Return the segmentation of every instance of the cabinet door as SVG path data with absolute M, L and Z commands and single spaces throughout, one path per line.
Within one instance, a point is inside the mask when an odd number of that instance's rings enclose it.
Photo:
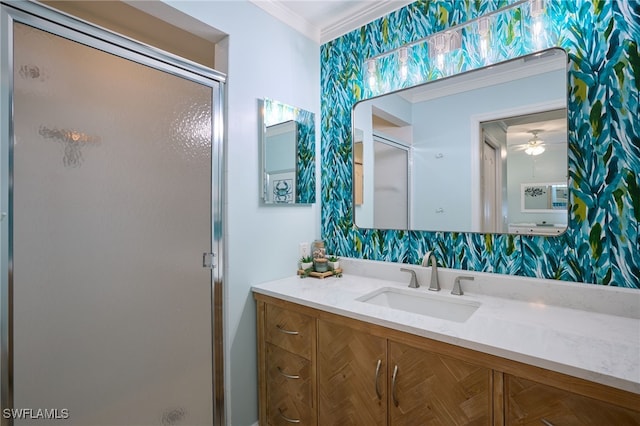
M 362 426 L 386 425 L 386 408 L 387 404 L 386 393 L 386 339 L 377 337 L 340 325 L 323 321 L 318 321 L 318 359 L 319 403 L 319 424 L 325 426 L 364 425 Z
M 507 399 L 505 409 L 505 417 L 507 425 L 581 426 L 623 425 L 627 426 L 640 425 L 640 412 L 634 411 L 620 407 L 595 399 L 586 397 L 564 390 L 505 374 L 505 394 Z
M 389 393 L 389 409 L 390 425 L 488 425 L 491 421 L 491 370 L 473 365 L 454 358 L 432 353 L 403 344 L 389 341 L 389 350 L 388 365 L 391 382 Z

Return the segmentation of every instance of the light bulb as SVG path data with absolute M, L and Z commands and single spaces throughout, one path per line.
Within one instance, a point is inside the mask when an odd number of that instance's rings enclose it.
M 537 17 L 534 21 L 532 28 L 533 36 L 537 43 L 540 39 L 542 33 L 543 25 L 541 18 Z
M 407 66 L 408 58 L 408 52 L 406 47 L 399 48 L 398 55 L 400 66 L 400 74 L 402 81 L 406 80 L 408 72 L 408 64 Z
M 370 89 L 371 88 L 375 87 L 376 83 L 376 80 L 375 75 L 370 75 L 368 81 Z
M 408 68 L 406 64 L 401 64 L 400 69 L 400 76 L 403 81 L 406 80 L 408 73 Z
M 534 43 L 537 49 L 541 47 L 543 31 L 543 19 L 545 11 L 545 0 L 531 0 L 530 9 L 530 14 L 533 19 L 532 28 L 531 30 Z
M 372 59 L 367 61 L 367 69 L 369 88 L 373 89 L 374 87 L 375 89 L 377 81 L 376 74 L 376 63 L 374 59 Z
M 480 18 L 478 21 L 478 33 L 480 37 L 480 53 L 482 58 L 485 59 L 488 57 L 489 39 L 490 27 L 490 23 L 489 18 Z
M 480 49 L 481 57 L 484 59 L 486 59 L 488 55 L 488 40 L 484 37 L 482 37 L 480 41 Z

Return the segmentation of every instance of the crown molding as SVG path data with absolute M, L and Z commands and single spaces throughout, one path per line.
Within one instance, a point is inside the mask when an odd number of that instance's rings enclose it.
M 409 0 L 370 0 L 361 2 L 362 6 L 358 8 L 346 7 L 344 12 L 336 15 L 329 24 L 325 26 L 317 25 L 285 6 L 278 0 L 249 0 L 250 2 L 309 38 L 319 43 L 323 44 L 349 32 L 361 27 L 404 6 L 413 2 Z M 356 3 L 348 0 L 342 1 L 347 7 L 351 3 Z
M 320 29 L 320 43 L 323 44 L 363 26 L 375 20 L 401 8 L 409 4 L 413 3 L 413 0 L 409 1 L 405 0 L 384 0 L 382 1 L 372 1 L 368 2 L 361 8 L 355 11 L 350 11 L 343 16 L 338 17 L 333 23 Z
M 268 13 L 309 38 L 317 42 L 320 42 L 320 28 L 316 26 L 303 17 L 285 6 L 279 0 L 248 0 L 253 4 L 262 9 Z

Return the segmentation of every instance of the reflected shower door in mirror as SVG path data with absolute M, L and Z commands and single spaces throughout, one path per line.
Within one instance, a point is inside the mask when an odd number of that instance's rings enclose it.
M 261 112 L 261 135 L 260 139 L 261 163 L 261 186 L 262 190 L 261 199 L 264 204 L 280 205 L 310 204 L 315 202 L 315 123 L 314 114 L 305 110 L 268 99 L 259 100 L 259 108 Z
M 512 224 L 553 224 L 565 229 L 568 218 L 568 207 L 545 212 L 521 211 L 521 183 L 567 182 L 568 168 L 567 137 L 567 56 L 565 50 L 554 48 L 483 68 L 358 102 L 353 108 L 354 207 L 355 225 L 363 228 L 463 232 L 508 233 Z M 384 172 L 389 178 L 380 177 L 376 148 L 379 140 L 391 141 L 407 150 L 405 166 Z M 394 200 L 388 210 L 394 210 L 397 221 L 375 214 L 377 203 L 388 203 L 388 193 L 396 184 L 388 179 L 407 182 L 407 196 L 405 201 Z M 536 233 L 536 226 L 528 226 L 528 233 Z
M 373 148 L 366 162 L 374 164 L 373 173 L 365 177 L 372 180 L 364 185 L 361 178 L 360 188 L 367 187 L 367 194 L 360 190 L 356 192 L 355 202 L 359 217 L 363 221 L 369 223 L 375 223 L 378 227 L 388 229 L 407 229 L 409 218 L 408 206 L 410 147 L 400 141 L 373 135 Z M 362 167 L 363 141 L 355 139 L 355 178 L 359 180 Z M 365 199 L 371 200 L 365 203 Z

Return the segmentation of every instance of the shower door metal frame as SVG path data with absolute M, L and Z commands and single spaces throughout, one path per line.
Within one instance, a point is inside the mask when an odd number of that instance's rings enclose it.
M 0 402 L 2 409 L 13 408 L 13 233 L 13 153 L 12 149 L 14 137 L 13 120 L 13 37 L 12 30 L 14 22 L 22 23 L 33 27 L 170 74 L 205 85 L 212 89 L 211 183 L 211 245 L 209 249 L 214 262 L 211 266 L 212 376 L 212 388 L 213 425 L 225 425 L 224 378 L 224 344 L 223 326 L 224 310 L 223 302 L 224 286 L 223 226 L 224 186 L 224 93 L 226 76 L 219 72 L 164 51 L 120 35 L 46 6 L 26 0 L 0 1 L 0 112 L 0 213 L 1 238 L 0 245 L 0 376 L 2 380 L 0 388 Z M 13 426 L 13 420 L 5 418 L 0 411 L 0 426 Z

